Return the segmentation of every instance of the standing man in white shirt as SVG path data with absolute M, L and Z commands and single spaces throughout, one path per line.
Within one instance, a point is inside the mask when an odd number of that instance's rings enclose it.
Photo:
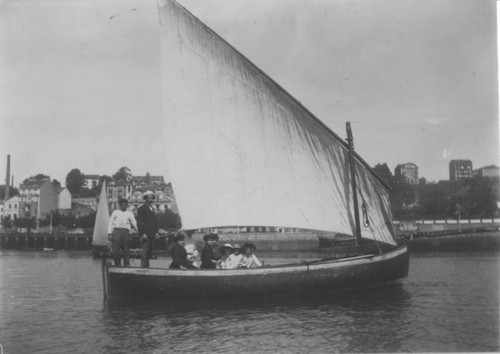
M 116 266 L 121 266 L 121 257 L 123 253 L 124 266 L 127 267 L 130 265 L 129 258 L 129 252 L 130 234 L 131 228 L 137 229 L 137 224 L 133 213 L 128 210 L 128 200 L 123 198 L 119 200 L 119 209 L 114 210 L 111 215 L 108 227 L 108 237 L 112 244 L 112 251 L 114 262 Z

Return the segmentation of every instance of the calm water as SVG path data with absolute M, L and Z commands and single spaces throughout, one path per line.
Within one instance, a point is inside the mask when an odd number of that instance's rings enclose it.
M 30 252 L 0 251 L 0 343 L 5 354 L 18 353 L 213 353 L 244 352 L 273 353 L 390 352 L 482 352 L 499 351 L 499 279 L 500 255 L 445 255 L 411 256 L 410 274 L 401 287 L 384 288 L 367 292 L 345 294 L 339 297 L 280 297 L 269 299 L 226 300 L 203 302 L 189 302 L 179 305 L 136 303 L 105 305 L 102 300 L 100 261 L 83 254 L 72 254 L 61 252 Z

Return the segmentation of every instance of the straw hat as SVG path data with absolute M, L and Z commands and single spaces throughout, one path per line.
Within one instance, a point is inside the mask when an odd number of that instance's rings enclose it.
M 156 195 L 151 191 L 149 190 L 143 193 L 143 199 L 146 199 L 146 197 L 151 196 L 153 196 L 154 199 L 156 199 Z
M 219 248 L 219 252 L 223 254 L 224 254 L 226 250 L 230 250 L 232 252 L 234 249 L 232 245 L 228 243 L 226 244 L 225 244 L 221 247 Z

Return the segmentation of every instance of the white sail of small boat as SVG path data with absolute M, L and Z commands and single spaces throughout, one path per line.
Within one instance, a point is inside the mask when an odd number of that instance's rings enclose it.
M 347 144 L 271 78 L 175 1 L 159 0 L 163 75 L 162 81 L 168 167 L 184 229 L 193 229 L 220 226 L 276 226 L 327 231 L 354 236 L 355 224 Z M 362 159 L 355 155 L 358 203 L 365 211 L 365 223 L 361 230 L 362 237 L 395 245 L 388 191 Z
M 93 232 L 93 238 L 92 245 L 96 246 L 107 247 L 111 244 L 108 238 L 108 226 L 110 218 L 106 190 L 106 183 L 104 180 L 101 190 Z

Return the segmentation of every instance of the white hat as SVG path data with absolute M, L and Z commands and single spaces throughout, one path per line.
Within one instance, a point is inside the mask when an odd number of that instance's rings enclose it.
M 153 196 L 155 200 L 156 196 L 152 191 L 149 190 L 143 193 L 143 197 L 141 198 L 146 199 L 147 196 Z

